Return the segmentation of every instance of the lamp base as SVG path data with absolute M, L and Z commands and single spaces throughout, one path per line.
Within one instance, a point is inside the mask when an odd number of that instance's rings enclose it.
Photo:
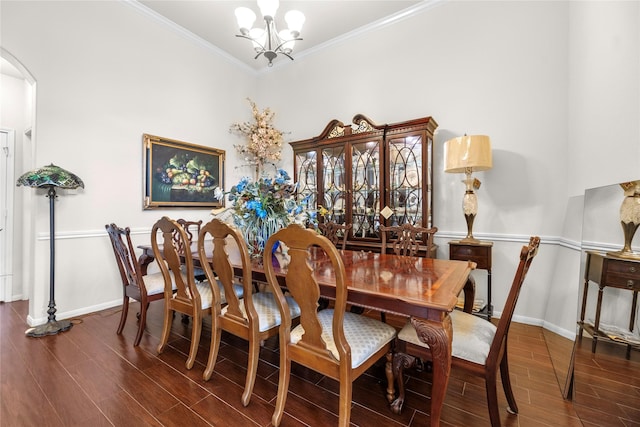
M 480 240 L 473 237 L 473 236 L 469 236 L 460 240 L 461 243 L 466 243 L 477 244 L 481 242 Z
M 610 257 L 623 259 L 636 260 L 640 260 L 640 253 L 631 251 L 627 251 L 621 250 L 622 251 L 611 252 L 607 252 L 606 255 Z
M 55 321 L 50 321 L 45 324 L 30 328 L 25 331 L 25 335 L 31 337 L 41 337 L 49 335 L 55 335 L 61 332 L 64 332 L 70 329 L 74 325 L 68 320 L 63 320 L 57 321 L 53 320 Z

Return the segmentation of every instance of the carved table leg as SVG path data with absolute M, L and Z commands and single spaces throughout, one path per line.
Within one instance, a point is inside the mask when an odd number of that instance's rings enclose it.
M 444 400 L 446 393 L 451 367 L 452 337 L 452 326 L 450 316 L 446 314 L 441 322 L 411 318 L 411 322 L 417 332 L 419 339 L 428 345 L 431 350 L 433 363 L 433 378 L 430 420 L 431 418 L 431 427 L 438 427 L 440 424 L 440 417 Z

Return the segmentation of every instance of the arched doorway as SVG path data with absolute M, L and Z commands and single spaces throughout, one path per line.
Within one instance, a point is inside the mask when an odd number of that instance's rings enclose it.
M 36 81 L 21 62 L 5 49 L 0 46 L 0 84 L 3 95 L 0 101 L 3 113 L 0 125 L 0 189 L 0 263 L 0 301 L 11 301 L 30 298 L 33 291 L 33 267 L 22 260 L 32 259 L 34 248 L 34 219 L 29 215 L 20 215 L 32 201 L 32 192 L 16 191 L 16 179 L 22 172 L 33 168 L 35 148 L 35 115 Z

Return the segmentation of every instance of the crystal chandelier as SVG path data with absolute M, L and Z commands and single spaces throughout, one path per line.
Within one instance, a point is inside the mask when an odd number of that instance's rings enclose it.
M 264 55 L 268 61 L 268 66 L 273 66 L 272 62 L 280 53 L 293 60 L 291 54 L 296 40 L 303 40 L 299 37 L 302 26 L 305 21 L 305 17 L 302 12 L 295 10 L 291 10 L 285 14 L 285 20 L 289 28 L 278 32 L 274 21 L 275 14 L 279 6 L 279 0 L 257 0 L 258 6 L 263 16 L 265 23 L 265 28 L 252 28 L 256 18 L 256 14 L 250 9 L 246 7 L 240 7 L 235 10 L 235 13 L 241 34 L 235 36 L 250 39 L 257 54 L 254 59 L 257 59 L 260 55 Z

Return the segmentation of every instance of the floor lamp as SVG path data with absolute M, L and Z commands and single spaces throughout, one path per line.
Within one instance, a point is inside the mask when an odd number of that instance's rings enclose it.
M 49 198 L 50 214 L 50 296 L 48 308 L 48 320 L 46 324 L 41 325 L 28 329 L 25 334 L 31 337 L 39 337 L 48 335 L 52 335 L 69 330 L 72 325 L 70 321 L 66 320 L 57 321 L 55 315 L 56 311 L 55 298 L 55 237 L 54 204 L 56 197 L 56 187 L 66 189 L 74 189 L 80 187 L 84 188 L 84 183 L 78 176 L 52 164 L 23 174 L 17 181 L 17 187 L 22 185 L 35 188 L 47 188 L 47 197 Z

